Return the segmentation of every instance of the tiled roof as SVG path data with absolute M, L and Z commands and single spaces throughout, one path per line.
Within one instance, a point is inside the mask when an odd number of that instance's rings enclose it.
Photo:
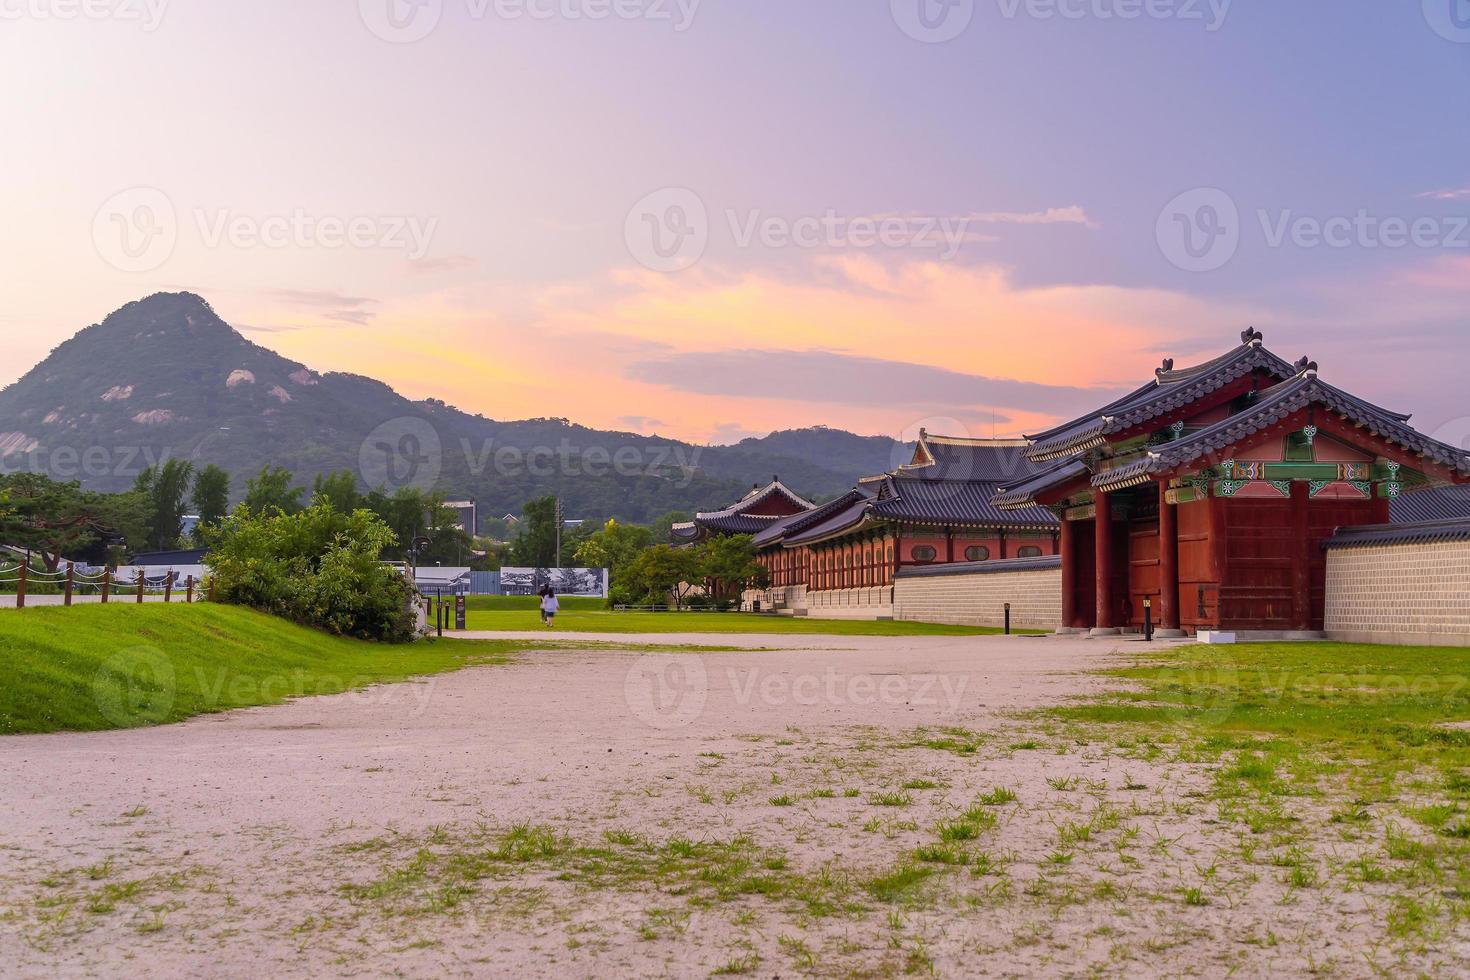
M 1390 505 L 1392 523 L 1417 523 L 1470 518 L 1470 486 L 1446 486 L 1413 490 L 1391 500 Z
M 1101 489 L 1120 489 L 1139 484 L 1158 474 L 1211 457 L 1313 403 L 1326 407 L 1383 439 L 1470 477 L 1470 454 L 1423 435 L 1405 424 L 1405 417 L 1374 406 L 1318 379 L 1314 366 L 1309 366 L 1299 376 L 1263 391 L 1250 407 L 1222 421 L 1176 441 L 1151 447 L 1138 459 L 1093 475 L 1092 484 Z
M 755 536 L 754 544 L 757 548 L 767 547 L 781 543 L 787 537 L 798 533 L 829 517 L 838 511 L 846 508 L 856 501 L 869 499 L 870 494 L 860 489 L 855 489 L 833 500 L 815 507 L 811 510 L 781 518 L 766 527 Z
M 1061 568 L 1062 562 L 1061 555 L 987 561 L 946 563 L 924 566 L 913 566 L 902 568 L 898 573 L 898 578 L 937 577 L 970 574 L 993 574 L 1023 571 L 1041 571 Z
M 887 519 L 937 525 L 954 525 L 1052 528 L 1057 526 L 1057 518 L 1049 509 L 1037 506 L 1002 511 L 993 500 L 1000 487 L 996 482 L 914 479 L 905 473 L 890 480 L 887 486 L 889 494 L 873 503 L 873 515 Z
M 1401 544 L 1415 544 L 1470 540 L 1470 518 L 1454 520 L 1382 525 L 1371 525 L 1341 528 L 1330 538 L 1323 542 L 1323 548 L 1330 550 L 1357 547 L 1379 546 Z
M 814 543 L 852 529 L 865 522 L 869 517 L 870 502 L 865 499 L 855 500 L 811 526 L 786 538 L 784 543 L 788 546 Z
M 1031 460 L 1027 455 L 1029 444 L 1025 439 L 972 439 L 931 435 L 922 431 L 914 462 L 901 467 L 894 475 L 934 480 L 971 480 L 1005 482 L 1019 480 L 1033 475 L 1046 467 Z
M 1032 437 L 1034 441 L 1028 452 L 1032 459 L 1042 461 L 1055 459 L 1102 445 L 1108 435 L 1124 431 L 1177 411 L 1258 370 L 1281 380 L 1292 378 L 1297 371 L 1290 364 L 1262 346 L 1260 334 L 1251 329 L 1242 335 L 1243 344 L 1224 355 L 1192 368 L 1174 370 L 1170 360 L 1156 374 L 1155 380 L 1097 411 Z
M 1089 467 L 1077 456 L 1063 458 L 1028 480 L 1004 487 L 991 501 L 995 506 L 1008 511 L 1035 505 L 1035 495 L 1089 473 Z

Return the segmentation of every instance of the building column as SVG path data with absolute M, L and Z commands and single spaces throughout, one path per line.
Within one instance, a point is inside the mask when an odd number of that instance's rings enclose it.
M 1310 485 L 1306 481 L 1294 480 L 1290 486 L 1292 535 L 1295 545 L 1292 556 L 1292 609 L 1291 630 L 1306 632 L 1312 628 L 1311 605 L 1311 544 L 1309 507 L 1310 503 Z
M 1158 486 L 1159 502 L 1159 532 L 1158 545 L 1159 553 L 1160 605 L 1158 621 L 1160 636 L 1182 636 L 1181 624 L 1178 549 L 1178 513 L 1176 507 L 1168 501 L 1168 481 L 1161 481 Z
M 1074 632 L 1080 624 L 1078 620 L 1077 583 L 1078 575 L 1076 553 L 1076 535 L 1075 522 L 1069 521 L 1063 516 L 1060 529 L 1059 547 L 1062 560 L 1062 596 L 1060 632 Z
M 1092 635 L 1115 635 L 1121 631 L 1115 626 L 1116 614 L 1113 603 L 1112 586 L 1113 542 L 1111 514 L 1111 496 L 1107 491 L 1095 490 L 1095 525 L 1096 611 L 1095 627 L 1091 631 Z

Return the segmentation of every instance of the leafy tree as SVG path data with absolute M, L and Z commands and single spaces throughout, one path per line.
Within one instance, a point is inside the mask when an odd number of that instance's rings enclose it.
M 340 635 L 375 641 L 402 642 L 413 638 L 412 589 L 403 575 L 380 561 L 381 554 L 395 542 L 392 530 L 370 511 L 362 508 L 349 514 L 336 511 L 329 502 L 322 501 L 294 514 L 254 512 L 243 506 L 218 526 L 204 530 L 212 549 L 210 563 L 217 601 L 247 606 Z
M 244 506 L 254 514 L 294 514 L 302 509 L 300 501 L 303 489 L 292 487 L 294 476 L 283 467 L 265 466 L 257 476 L 248 480 Z
M 343 513 L 349 513 L 364 505 L 364 499 L 359 492 L 357 477 L 350 471 L 344 470 L 325 475 L 318 475 L 314 481 L 311 497 L 314 503 L 324 500 L 332 504 L 335 509 Z
M 649 528 L 630 524 L 620 524 L 614 520 L 609 520 L 602 529 L 591 534 L 579 544 L 573 554 L 573 559 L 578 566 L 592 568 L 608 568 L 611 582 L 617 583 L 639 554 L 654 543 L 653 533 Z
M 757 562 L 752 535 L 730 535 L 710 538 L 695 548 L 697 562 L 707 593 L 716 601 L 738 599 L 741 591 L 749 584 L 763 588 L 768 579 L 768 571 Z
M 201 525 L 206 526 L 218 525 L 228 515 L 231 484 L 228 472 L 215 465 L 211 464 L 204 467 L 195 477 L 192 499 Z
M 47 571 L 57 571 L 63 558 L 79 559 L 103 555 L 108 543 L 124 539 L 139 546 L 146 541 L 148 528 L 148 505 L 141 496 L 132 493 L 111 495 L 83 491 L 78 483 L 59 483 L 39 474 L 23 473 L 0 477 L 0 495 L 9 501 L 0 517 L 0 541 L 37 553 Z
M 183 522 L 193 476 L 193 464 L 183 460 L 170 459 L 160 466 L 147 468 L 137 477 L 134 490 L 146 503 L 148 510 L 147 520 L 149 527 L 145 546 L 156 550 L 163 550 L 177 547 L 182 536 Z
M 660 542 L 670 542 L 672 535 L 672 526 L 677 523 L 686 523 L 693 519 L 690 515 L 681 511 L 672 511 L 655 518 L 651 525 L 655 539 Z
M 513 567 L 547 568 L 557 566 L 556 544 L 557 540 L 556 511 L 556 497 L 546 496 L 528 502 L 523 509 L 522 521 L 511 544 L 510 560 Z
M 626 598 L 630 601 L 662 603 L 672 598 L 677 607 L 682 608 L 685 599 L 702 577 L 699 556 L 695 549 L 671 547 L 667 545 L 656 545 L 641 552 L 626 569 L 618 593 L 618 599 Z

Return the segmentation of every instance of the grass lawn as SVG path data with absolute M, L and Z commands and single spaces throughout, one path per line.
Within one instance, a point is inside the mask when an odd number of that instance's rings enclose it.
M 292 697 L 336 693 L 376 683 L 453 670 L 470 664 L 506 662 L 512 650 L 506 643 L 423 643 L 401 646 L 385 646 L 332 637 L 241 608 L 210 605 L 176 606 L 122 604 L 0 611 L 0 734 L 99 730 L 175 722 L 194 715 L 240 707 L 278 703 Z
M 1127 756 L 1207 765 L 1213 786 L 1203 799 L 1226 825 L 1238 828 L 1241 845 L 1233 868 L 1222 867 L 1218 875 L 1257 874 L 1262 863 L 1279 868 L 1290 888 L 1329 888 L 1342 892 L 1369 886 L 1386 889 L 1387 904 L 1374 909 L 1392 941 L 1409 949 L 1430 950 L 1451 931 L 1470 925 L 1470 649 L 1286 642 L 1225 647 L 1183 646 L 1108 672 L 1133 683 L 1134 690 L 1093 698 L 1046 714 L 1067 720 L 1069 734 L 1085 743 L 1107 742 Z M 1327 814 L 1324 827 L 1311 813 Z
M 1002 633 L 1002 629 L 905 622 L 849 621 L 737 613 L 685 612 L 650 613 L 642 612 L 613 613 L 601 598 L 563 597 L 556 623 L 557 631 L 613 633 L 667 633 L 818 634 L 883 636 L 939 635 L 943 636 L 992 635 Z M 521 596 L 478 596 L 468 598 L 468 629 L 476 631 L 521 631 L 541 629 L 538 598 Z

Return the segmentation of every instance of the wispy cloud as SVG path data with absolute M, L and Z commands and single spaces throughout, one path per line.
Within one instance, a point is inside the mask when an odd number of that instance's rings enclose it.
M 261 290 L 261 295 L 272 302 L 303 311 L 307 311 L 332 322 L 351 325 L 366 325 L 374 319 L 377 300 L 364 297 L 349 296 L 327 291 L 276 288 Z
M 1440 201 L 1449 201 L 1470 200 L 1470 187 L 1454 189 L 1445 189 L 1425 192 L 1415 195 L 1416 198 Z

